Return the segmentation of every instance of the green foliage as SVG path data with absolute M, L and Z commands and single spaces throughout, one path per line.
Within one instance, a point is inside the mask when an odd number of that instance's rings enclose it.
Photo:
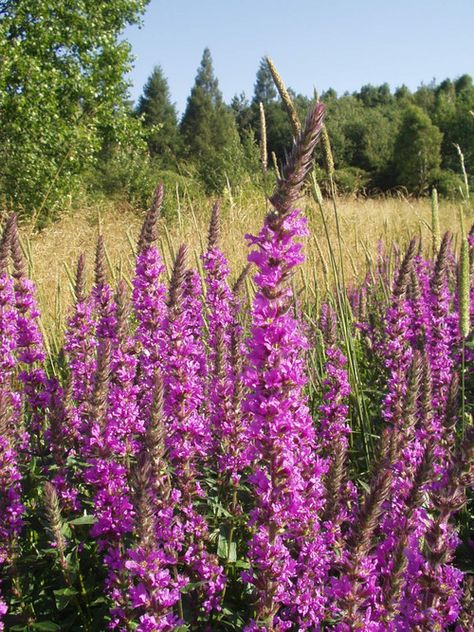
M 337 171 L 335 175 L 335 179 L 338 191 L 345 194 L 356 194 L 365 192 L 365 190 L 370 180 L 370 175 L 365 171 L 357 167 L 345 167 Z
M 431 121 L 429 117 L 421 108 L 410 104 L 404 111 L 400 129 L 396 141 L 394 159 L 399 184 L 407 187 L 409 191 L 418 194 L 425 192 L 433 183 L 439 171 L 441 163 L 441 150 L 442 134 L 439 130 Z
M 266 106 L 277 101 L 278 96 L 272 76 L 265 58 L 262 58 L 256 77 L 256 81 L 254 87 L 254 94 L 252 104 L 258 106 L 261 101 Z
M 440 170 L 434 177 L 434 183 L 441 196 L 451 198 L 456 198 L 460 196 L 460 192 L 464 186 L 462 177 L 454 172 L 447 170 Z
M 381 105 L 386 105 L 392 103 L 393 97 L 391 94 L 389 85 L 385 83 L 378 87 L 368 84 L 363 86 L 357 96 L 363 103 L 366 107 L 375 107 Z
M 181 123 L 180 129 L 185 148 L 185 156 L 192 159 L 197 164 L 200 177 L 208 191 L 220 191 L 225 185 L 228 160 L 238 140 L 238 136 L 232 112 L 224 103 L 218 85 L 218 81 L 214 74 L 210 50 L 206 48 L 204 52 L 188 102 Z
M 172 158 L 174 163 L 179 147 L 178 125 L 176 109 L 171 101 L 168 83 L 160 66 L 156 66 L 146 83 L 136 109 L 136 113 L 141 116 L 146 132 L 146 139 L 151 156 L 157 155 L 167 159 Z
M 126 200 L 134 206 L 144 207 L 149 197 L 149 192 L 153 190 L 157 183 L 156 174 L 156 167 L 143 147 L 131 145 L 114 145 L 90 172 L 86 180 L 86 184 L 91 191 L 110 196 L 115 196 Z
M 162 206 L 162 215 L 170 220 L 176 215 L 179 201 L 187 197 L 198 199 L 204 195 L 199 179 L 193 170 L 186 174 L 181 174 L 169 169 L 167 165 L 157 158 L 152 158 L 140 148 L 116 146 L 107 158 L 99 163 L 98 168 L 93 170 L 89 176 L 88 185 L 91 191 L 109 197 L 113 196 L 120 200 L 125 200 L 135 207 L 140 209 L 147 208 L 151 201 L 151 193 L 160 181 L 171 194 L 166 197 Z
M 2 4 L 2 19 L 0 25 L 0 141 L 0 189 L 14 204 L 23 206 L 27 212 L 51 209 L 63 194 L 70 192 L 82 174 L 94 161 L 105 142 L 115 142 L 129 137 L 131 123 L 126 97 L 124 75 L 130 68 L 130 45 L 119 37 L 126 25 L 137 22 L 148 0 L 115 0 L 91 2 L 84 0 L 69 2 L 62 0 L 8 0 Z

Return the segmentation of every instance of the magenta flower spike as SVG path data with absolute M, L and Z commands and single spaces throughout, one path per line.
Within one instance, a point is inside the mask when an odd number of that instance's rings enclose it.
M 92 396 L 94 384 L 93 378 L 96 370 L 96 356 L 98 344 L 96 333 L 96 323 L 93 317 L 93 297 L 85 295 L 84 286 L 85 258 L 83 254 L 78 259 L 75 288 L 75 303 L 67 324 L 64 347 L 68 360 L 71 376 L 71 395 L 77 407 L 81 408 Z
M 145 219 L 142 229 L 138 246 L 132 297 L 134 314 L 138 324 L 134 338 L 137 346 L 138 362 L 138 376 L 140 419 L 143 424 L 148 418 L 153 396 L 154 375 L 157 370 L 162 371 L 163 367 L 165 343 L 163 326 L 166 313 L 166 288 L 162 280 L 165 269 L 160 255 L 156 247 L 157 231 L 156 224 L 163 197 L 163 187 L 159 186 L 156 190 L 154 199 Z
M 291 310 L 293 298 L 289 280 L 294 270 L 304 260 L 300 239 L 307 234 L 306 221 L 293 206 L 311 163 L 312 154 L 321 130 L 324 107 L 318 103 L 311 111 L 271 201 L 276 210 L 268 215 L 258 236 L 247 236 L 249 244 L 256 247 L 247 258 L 258 267 L 254 278 L 257 289 L 252 311 L 253 323 L 249 343 L 245 381 L 249 392 L 243 406 L 250 418 L 249 437 L 253 450 L 254 468 L 249 480 L 253 487 L 256 503 L 250 517 L 254 534 L 249 544 L 250 572 L 243 577 L 254 586 L 256 599 L 255 620 L 247 629 L 287 630 L 296 624 L 299 629 L 314 629 L 320 625 L 324 611 L 324 584 L 327 574 L 328 551 L 320 526 L 319 514 L 324 504 L 322 477 L 326 470 L 326 463 L 316 456 L 316 438 L 312 420 L 302 390 L 305 384 L 303 352 L 307 349 L 307 342 Z
M 207 613 L 220 607 L 220 595 L 226 582 L 223 572 L 214 555 L 207 552 L 204 544 L 208 539 L 208 528 L 205 518 L 195 509 L 195 502 L 204 495 L 199 480 L 200 466 L 207 456 L 210 444 L 210 428 L 202 409 L 204 401 L 204 385 L 201 377 L 203 354 L 202 342 L 198 335 L 202 325 L 201 309 L 196 294 L 198 280 L 195 274 L 186 270 L 186 247 L 181 246 L 177 254 L 170 286 L 168 305 L 168 314 L 165 325 L 167 352 L 163 378 L 165 396 L 164 405 L 165 422 L 168 433 L 166 444 L 169 461 L 173 469 L 175 485 L 181 496 L 180 509 L 187 548 L 183 562 L 203 583 L 202 608 Z

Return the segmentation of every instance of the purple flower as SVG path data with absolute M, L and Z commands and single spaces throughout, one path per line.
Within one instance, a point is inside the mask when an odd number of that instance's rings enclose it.
M 243 407 L 250 417 L 249 438 L 253 448 L 254 470 L 248 481 L 253 485 L 256 503 L 250 519 L 254 534 L 249 544 L 251 570 L 245 578 L 255 586 L 257 601 L 257 623 L 268 621 L 278 629 L 286 629 L 297 623 L 300 630 L 318 626 L 324 614 L 324 584 L 327 571 L 328 552 L 319 526 L 319 515 L 324 503 L 322 477 L 326 471 L 326 464 L 316 456 L 316 439 L 312 421 L 302 390 L 305 384 L 303 353 L 307 348 L 307 342 L 298 323 L 291 313 L 292 295 L 288 282 L 292 269 L 303 261 L 301 245 L 297 240 L 307 234 L 306 223 L 299 211 L 295 210 L 282 217 L 269 215 L 258 237 L 248 236 L 249 243 L 258 247 L 249 256 L 249 260 L 257 265 L 258 271 L 255 277 L 257 291 L 253 305 L 253 324 L 249 344 L 245 382 L 249 391 Z

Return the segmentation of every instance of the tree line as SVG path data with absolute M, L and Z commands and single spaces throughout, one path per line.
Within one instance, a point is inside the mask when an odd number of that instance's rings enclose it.
M 377 86 L 365 85 L 359 91 L 338 96 L 332 88 L 318 96 L 307 97 L 288 89 L 297 110 L 303 116 L 314 98 L 320 98 L 326 105 L 326 121 L 336 168 L 336 180 L 341 191 L 374 193 L 401 187 L 419 196 L 435 186 L 446 195 L 454 195 L 462 185 L 461 150 L 465 165 L 472 165 L 474 158 L 474 87 L 472 78 L 465 74 L 454 80 L 447 79 L 438 84 L 434 81 L 412 92 L 404 85 L 392 92 L 387 83 Z M 224 105 L 213 70 L 210 51 L 206 48 L 181 122 L 170 99 L 168 83 L 160 66 L 155 67 L 146 84 L 135 111 L 140 116 L 145 129 L 149 131 L 147 138 L 150 155 L 199 160 L 201 165 L 214 160 L 216 151 L 225 151 L 226 145 L 235 143 L 236 132 L 244 151 L 254 143 L 261 143 L 260 103 L 265 111 L 267 153 L 279 165 L 284 159 L 285 148 L 291 145 L 293 132 L 281 99 L 276 89 L 266 59 L 262 59 L 256 75 L 253 97 L 249 100 L 244 93 L 234 97 L 229 105 Z
M 285 148 L 291 145 L 293 132 L 265 59 L 257 70 L 253 96 L 236 95 L 230 103 L 225 103 L 214 72 L 210 50 L 205 48 L 182 118 L 178 118 L 163 69 L 156 65 L 136 106 L 129 101 L 126 75 L 132 64 L 130 45 L 121 36 L 126 25 L 139 23 L 149 0 L 70 1 L 62 0 L 0 0 L 0 195 L 4 206 L 48 218 L 60 211 L 65 198 L 82 190 L 89 194 L 126 195 L 130 200 L 142 202 L 158 178 L 175 186 L 198 187 L 207 192 L 220 192 L 226 185 L 237 186 L 249 181 L 260 185 L 259 145 L 262 141 L 260 110 L 263 105 L 266 122 L 266 151 L 277 171 L 284 158 Z M 455 195 L 461 184 L 460 151 L 468 171 L 474 160 L 474 85 L 469 74 L 454 79 L 420 86 L 414 93 L 403 86 L 392 93 L 388 85 L 362 87 L 357 93 L 338 95 L 331 88 L 319 96 L 327 110 L 326 123 L 334 154 L 336 181 L 339 192 L 375 194 L 400 187 L 419 196 L 435 186 L 445 195 Z M 288 90 L 302 118 L 315 95 L 305 96 Z

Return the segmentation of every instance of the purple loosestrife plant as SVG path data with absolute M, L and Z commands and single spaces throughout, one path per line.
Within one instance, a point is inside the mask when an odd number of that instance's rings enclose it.
M 96 335 L 99 340 L 106 339 L 114 340 L 116 333 L 116 306 L 114 300 L 112 289 L 106 279 L 106 266 L 105 243 L 102 235 L 99 235 L 96 248 L 95 269 L 95 280 L 91 295 L 92 299 L 93 317 L 97 324 Z
M 134 338 L 137 346 L 138 362 L 137 383 L 139 387 L 139 396 L 140 418 L 143 423 L 148 419 L 153 397 L 154 376 L 157 370 L 163 371 L 164 351 L 164 330 L 163 325 L 166 313 L 166 288 L 162 280 L 165 268 L 155 244 L 157 237 L 157 230 L 156 225 L 163 196 L 163 187 L 159 186 L 156 190 L 153 202 L 146 216 L 139 239 L 135 273 L 133 280 L 133 304 L 134 314 L 137 321 L 137 327 Z
M 324 107 L 317 105 L 311 111 L 271 201 L 275 208 L 267 217 L 260 234 L 256 237 L 248 236 L 249 244 L 257 247 L 248 257 L 257 268 L 255 279 L 257 290 L 253 305 L 253 322 L 247 360 L 246 385 L 249 392 L 244 403 L 244 409 L 250 416 L 249 438 L 253 447 L 254 468 L 249 480 L 253 487 L 256 501 L 249 520 L 254 534 L 249 544 L 250 572 L 244 576 L 255 588 L 255 619 L 246 629 L 286 630 L 297 624 L 299 629 L 312 629 L 319 626 L 324 610 L 324 582 L 326 578 L 326 544 L 320 530 L 319 515 L 324 503 L 322 478 L 326 466 L 316 455 L 316 439 L 312 421 L 302 390 L 305 384 L 303 352 L 307 349 L 307 342 L 291 311 L 293 299 L 289 281 L 295 267 L 303 262 L 300 240 L 307 232 L 305 221 L 293 206 L 310 167 L 312 154 L 321 130 Z
M 112 373 L 112 363 L 113 353 L 110 338 L 103 338 L 99 347 L 94 387 L 90 411 L 91 419 L 91 429 L 88 450 L 88 467 L 85 473 L 85 480 L 92 490 L 94 502 L 94 514 L 96 521 L 91 530 L 91 535 L 97 539 L 99 550 L 104 551 L 104 561 L 107 568 L 106 590 L 113 603 L 111 628 L 118 629 L 127 622 L 127 585 L 124 575 L 123 557 L 122 553 L 123 539 L 133 532 L 134 522 L 134 511 L 130 496 L 127 465 L 122 456 L 126 452 L 120 442 L 121 436 L 110 430 L 109 426 L 115 423 L 114 408 L 121 396 L 113 386 L 117 379 Z M 127 415 L 134 412 L 122 409 L 126 418 L 120 420 L 121 424 L 127 425 Z
M 169 290 L 168 313 L 165 325 L 167 352 L 163 379 L 165 392 L 164 409 L 167 438 L 166 444 L 169 460 L 173 470 L 173 483 L 180 494 L 180 516 L 185 535 L 186 549 L 182 560 L 186 568 L 203 584 L 199 596 L 202 609 L 206 614 L 220 607 L 220 595 L 226 581 L 222 569 L 218 564 L 216 558 L 205 549 L 209 539 L 208 526 L 205 518 L 197 511 L 196 504 L 204 495 L 198 478 L 200 466 L 207 456 L 210 444 L 210 431 L 208 422 L 201 410 L 204 399 L 203 382 L 201 378 L 203 351 L 201 339 L 197 335 L 202 325 L 202 317 L 196 294 L 196 276 L 186 270 L 186 248 L 182 246 L 178 251 Z
M 426 347 L 430 362 L 433 384 L 433 429 L 436 438 L 440 444 L 437 450 L 437 455 L 440 459 L 442 455 L 453 444 L 454 436 L 452 432 L 443 426 L 443 419 L 445 411 L 448 390 L 452 378 L 456 354 L 458 350 L 459 342 L 457 327 L 457 315 L 452 309 L 454 297 L 449 287 L 449 269 L 451 253 L 450 247 L 451 241 L 450 233 L 446 233 L 443 237 L 431 280 L 429 297 L 430 317 Z M 444 458 L 448 458 L 446 454 Z
M 320 326 L 325 344 L 325 359 L 322 400 L 317 421 L 317 435 L 320 455 L 328 461 L 328 470 L 325 482 L 327 501 L 323 516 L 323 520 L 332 532 L 334 539 L 333 549 L 336 556 L 343 554 L 343 542 L 347 528 L 352 521 L 357 505 L 357 491 L 355 485 L 347 479 L 346 471 L 350 429 L 348 418 L 348 400 L 350 388 L 346 366 L 347 360 L 337 344 L 337 317 L 335 311 L 327 304 L 323 304 L 321 311 Z
M 75 284 L 75 302 L 72 314 L 68 321 L 65 336 L 64 349 L 66 353 L 71 374 L 71 380 L 72 396 L 77 407 L 80 408 L 91 399 L 94 386 L 94 377 L 96 369 L 96 358 L 98 343 L 96 335 L 96 324 L 93 317 L 93 298 L 86 295 L 84 284 L 85 264 L 85 258 L 82 254 L 78 260 Z
M 206 314 L 208 329 L 209 413 L 213 442 L 213 452 L 217 461 L 216 466 L 223 483 L 230 479 L 235 486 L 238 482 L 244 461 L 242 439 L 241 415 L 239 397 L 237 391 L 241 376 L 234 373 L 233 348 L 241 331 L 237 321 L 238 315 L 238 301 L 228 284 L 229 268 L 226 260 L 218 245 L 220 229 L 220 206 L 218 202 L 212 208 L 207 250 L 202 256 L 205 275 L 206 291 Z
M 133 481 L 136 528 L 138 539 L 138 545 L 127 551 L 126 567 L 130 583 L 129 599 L 139 624 L 137 629 L 141 631 L 151 630 L 170 631 L 183 623 L 184 617 L 180 590 L 189 583 L 189 577 L 178 572 L 178 562 L 183 553 L 184 535 L 179 516 L 180 492 L 172 488 L 169 469 L 165 455 L 165 430 L 163 414 L 163 383 L 158 372 L 155 376 L 154 395 L 146 430 L 143 440 L 143 449 L 139 456 L 134 471 Z
M 40 444 L 46 411 L 51 399 L 51 391 L 55 386 L 52 381 L 48 381 L 43 366 L 45 355 L 42 335 L 40 331 L 39 322 L 40 313 L 37 305 L 35 284 L 26 275 L 26 267 L 21 248 L 15 217 L 12 226 L 10 242 L 13 270 L 15 297 L 15 305 L 17 316 L 17 345 L 16 352 L 17 360 L 20 364 L 19 378 L 23 384 L 22 398 L 31 412 L 30 426 L 28 430 L 29 437 L 25 433 L 22 449 L 26 449 L 28 442 L 32 451 L 40 451 Z
M 16 365 L 15 352 L 17 345 L 17 316 L 15 308 L 15 298 L 13 282 L 6 272 L 6 267 L 0 268 L 0 571 L 13 563 L 15 544 L 23 525 L 24 507 L 21 500 L 21 476 L 18 466 L 18 456 L 16 450 L 15 431 L 14 424 L 18 422 L 19 408 L 19 401 L 13 387 L 13 373 Z M 0 625 L 7 608 L 0 594 Z

